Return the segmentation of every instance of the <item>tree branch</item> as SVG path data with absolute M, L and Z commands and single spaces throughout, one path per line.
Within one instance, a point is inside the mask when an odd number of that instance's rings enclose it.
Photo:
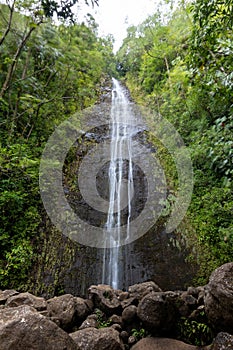
M 8 22 L 7 27 L 1 39 L 0 40 L 0 46 L 2 45 L 8 34 L 11 28 L 12 20 L 14 11 L 15 1 L 17 0 L 14 0 L 12 6 L 8 5 L 8 6 L 10 10 L 10 14 Z
M 13 60 L 8 70 L 6 78 L 4 82 L 0 93 L 0 97 L 3 97 L 9 86 L 12 79 L 12 77 L 16 68 L 17 62 L 20 55 L 27 41 L 30 37 L 32 33 L 37 27 L 32 27 L 31 27 L 27 34 L 24 35 L 23 39 L 19 45 L 15 54 L 13 58 Z M 41 21 L 37 23 L 37 26 L 38 26 L 43 22 Z

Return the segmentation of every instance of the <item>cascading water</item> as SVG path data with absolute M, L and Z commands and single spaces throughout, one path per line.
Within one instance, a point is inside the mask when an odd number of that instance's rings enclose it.
M 125 94 L 123 89 L 117 80 L 113 78 L 112 102 L 111 115 L 111 156 L 108 175 L 109 179 L 109 207 L 106 225 L 107 236 L 105 240 L 109 240 L 110 244 L 113 248 L 104 248 L 102 279 L 102 283 L 106 283 L 110 285 L 114 288 L 118 288 L 119 281 L 121 277 L 121 260 L 119 247 L 120 245 L 121 228 L 123 221 L 122 210 L 124 206 L 127 206 L 127 217 L 124 224 L 128 225 L 127 226 L 125 241 L 126 244 L 130 237 L 131 200 L 133 193 L 133 177 L 132 154 L 132 139 L 130 126 L 130 122 L 132 115 L 130 108 L 130 103 Z
M 170 191 L 163 168 L 159 161 L 159 156 L 169 153 L 173 157 L 178 168 L 174 175 L 174 184 L 178 183 L 176 178 L 182 175 L 180 188 L 190 189 L 190 165 L 178 134 L 159 116 L 153 115 L 128 100 L 124 90 L 117 81 L 113 79 L 112 102 L 108 98 L 107 88 L 103 97 L 103 103 L 97 104 L 80 115 L 76 115 L 57 128 L 46 146 L 41 164 L 40 187 L 44 205 L 53 222 L 69 239 L 60 235 L 57 230 L 48 228 L 52 238 L 47 237 L 43 250 L 46 260 L 37 262 L 43 267 L 35 281 L 35 285 L 41 285 L 48 296 L 62 289 L 67 293 L 86 297 L 87 288 L 91 285 L 102 283 L 111 285 L 115 288 L 127 290 L 129 286 L 144 281 L 153 280 L 165 290 L 181 290 L 196 275 L 197 265 L 186 261 L 191 251 L 182 235 L 166 232 L 166 209 L 164 217 L 164 203 L 171 203 L 166 201 Z M 183 193 L 180 197 L 181 205 L 173 206 L 179 221 L 179 210 L 183 208 Z M 143 120 L 151 122 L 152 133 Z M 163 151 L 162 144 L 168 150 Z

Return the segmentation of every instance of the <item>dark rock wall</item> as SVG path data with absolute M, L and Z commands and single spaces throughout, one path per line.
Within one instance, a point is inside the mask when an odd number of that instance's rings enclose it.
M 64 293 L 71 293 L 75 295 L 84 295 L 89 285 L 101 283 L 103 256 L 103 249 L 91 248 L 77 243 L 62 235 L 46 218 L 40 234 L 41 241 L 31 278 L 27 287 L 34 293 L 43 295 L 47 297 Z M 190 252 L 186 238 L 177 233 L 168 235 L 164 233 L 163 222 L 163 218 L 142 237 L 130 244 L 119 248 L 119 271 L 120 278 L 119 288 L 126 289 L 130 285 L 148 280 L 152 280 L 159 284 L 162 288 L 171 290 L 182 289 L 190 283 L 196 272 L 197 266 L 186 259 Z M 77 141 L 68 155 L 64 170 L 64 192 L 71 206 L 86 220 L 90 220 L 89 213 L 80 195 L 79 190 L 75 188 L 78 167 L 86 153 L 93 147 L 109 137 L 109 128 L 104 121 L 107 113 L 110 113 L 111 104 L 109 99 L 110 89 L 106 94 L 107 103 L 97 106 L 92 110 L 84 113 L 85 124 L 91 129 Z M 146 133 L 140 128 L 135 132 L 138 139 L 155 153 L 157 149 L 148 141 Z M 106 222 L 106 218 L 98 218 L 99 214 L 92 213 L 92 220 L 99 223 Z M 96 119 L 103 120 L 103 128 L 92 128 Z M 142 200 L 135 205 L 133 215 L 142 209 Z M 135 170 L 139 186 L 141 179 L 141 172 Z M 99 185 L 103 184 L 104 175 L 100 173 Z M 103 190 L 102 196 L 106 196 Z
M 89 285 L 101 283 L 102 273 L 103 249 L 93 248 L 81 245 L 68 239 L 51 226 L 49 231 L 42 244 L 41 252 L 35 265 L 35 270 L 31 279 L 29 288 L 33 293 L 42 295 L 48 297 L 65 293 L 84 296 Z M 119 289 L 127 289 L 129 285 L 142 282 L 149 280 L 153 280 L 160 285 L 162 289 L 169 290 L 184 289 L 191 281 L 196 272 L 197 267 L 192 263 L 186 261 L 189 250 L 179 242 L 164 234 L 162 228 L 154 227 L 145 235 L 136 241 L 120 248 L 120 253 L 121 259 L 119 263 L 121 271 Z

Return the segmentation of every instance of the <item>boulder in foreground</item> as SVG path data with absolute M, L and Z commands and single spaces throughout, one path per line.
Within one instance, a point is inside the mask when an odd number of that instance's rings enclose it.
M 232 350 L 233 348 L 233 335 L 224 332 L 220 332 L 215 339 L 212 345 L 209 349 L 210 350 Z
M 209 282 L 206 287 L 204 301 L 206 313 L 210 321 L 215 327 L 219 331 L 225 331 L 233 334 L 233 262 L 227 263 L 218 268 L 212 273 L 210 277 Z
M 56 325 L 56 324 L 40 314 L 33 308 L 27 305 L 23 305 L 16 307 L 10 307 L 0 310 L 0 349 L 3 350 L 77 350 L 76 344 L 69 335 Z
M 152 338 L 149 337 L 147 338 L 142 339 L 133 346 L 131 350 L 200 350 L 200 348 L 195 346 L 190 345 L 180 341 L 174 339 L 164 338 Z
M 77 350 L 125 350 L 124 345 L 120 339 L 119 334 L 115 329 L 111 328 L 104 328 L 100 329 L 92 328 L 87 328 L 75 332 L 70 334 L 70 335 L 77 344 Z

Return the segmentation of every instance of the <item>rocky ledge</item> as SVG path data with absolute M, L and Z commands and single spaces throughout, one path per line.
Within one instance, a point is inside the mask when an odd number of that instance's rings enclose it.
M 162 291 L 160 287 L 153 282 L 145 282 L 131 286 L 128 291 L 115 290 L 106 285 L 91 286 L 88 291 L 88 298 L 84 299 L 68 294 L 46 300 L 28 293 L 20 293 L 14 290 L 5 290 L 0 292 L 0 350 L 122 350 L 126 349 L 139 350 L 193 350 L 197 349 L 214 350 L 233 350 L 233 263 L 227 263 L 213 272 L 207 285 L 200 287 L 190 287 L 185 291 Z

